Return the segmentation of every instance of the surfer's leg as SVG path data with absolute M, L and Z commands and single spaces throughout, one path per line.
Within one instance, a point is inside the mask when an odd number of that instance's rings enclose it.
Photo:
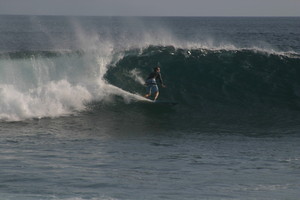
M 159 92 L 157 91 L 154 96 L 154 101 L 156 101 L 159 95 Z
M 147 97 L 151 96 L 151 86 L 147 86 L 146 91 L 146 95 L 144 95 L 145 98 L 149 98 Z
M 152 89 L 152 92 L 154 92 L 154 101 L 156 101 L 159 95 L 159 90 L 157 85 L 154 85 Z

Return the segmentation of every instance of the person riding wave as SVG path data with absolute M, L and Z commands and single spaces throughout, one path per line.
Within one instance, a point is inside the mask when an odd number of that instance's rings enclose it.
M 158 97 L 159 93 L 158 85 L 157 84 L 157 80 L 159 81 L 162 87 L 166 87 L 163 82 L 160 72 L 160 67 L 154 67 L 153 70 L 153 72 L 149 74 L 148 78 L 146 80 L 145 85 L 147 86 L 146 90 L 146 94 L 145 97 L 147 98 L 154 94 L 154 101 L 156 101 Z

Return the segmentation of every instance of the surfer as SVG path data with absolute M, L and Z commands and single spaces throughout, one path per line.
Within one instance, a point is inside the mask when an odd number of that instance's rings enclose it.
M 154 94 L 154 100 L 155 102 L 158 97 L 159 93 L 159 91 L 157 83 L 157 79 L 160 82 L 162 87 L 166 87 L 163 83 L 162 78 L 160 72 L 160 67 L 154 67 L 153 70 L 153 72 L 149 74 L 148 78 L 146 80 L 145 84 L 147 87 L 146 92 L 148 93 L 144 96 L 147 98 L 153 94 Z

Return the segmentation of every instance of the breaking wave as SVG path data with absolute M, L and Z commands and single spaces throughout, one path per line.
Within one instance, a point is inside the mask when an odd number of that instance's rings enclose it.
M 1 70 L 0 75 L 0 120 L 14 121 L 33 118 L 54 117 L 67 115 L 93 108 L 93 104 L 109 105 L 128 104 L 140 101 L 146 101 L 142 96 L 144 92 L 144 80 L 154 66 L 160 65 L 167 88 L 161 90 L 160 99 L 177 101 L 184 112 L 218 112 L 225 109 L 235 111 L 242 109 L 273 109 L 282 108 L 286 110 L 294 111 L 299 109 L 300 87 L 300 55 L 292 52 L 275 52 L 254 48 L 243 48 L 225 47 L 211 48 L 190 46 L 178 47 L 178 45 L 147 45 L 143 47 L 135 47 L 118 50 L 107 44 L 98 49 L 70 51 L 28 51 L 6 52 L 0 55 Z

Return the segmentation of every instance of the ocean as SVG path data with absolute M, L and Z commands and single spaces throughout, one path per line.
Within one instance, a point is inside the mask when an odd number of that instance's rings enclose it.
M 253 200 L 299 200 L 300 194 L 300 17 L 107 17 L 19 16 L 1 15 L 0 23 L 0 200 L 149 200 L 158 199 Z M 159 101 L 177 101 L 177 105 L 160 104 L 152 103 L 142 97 L 145 93 L 144 80 L 155 66 L 159 66 L 166 88 L 160 87 Z

